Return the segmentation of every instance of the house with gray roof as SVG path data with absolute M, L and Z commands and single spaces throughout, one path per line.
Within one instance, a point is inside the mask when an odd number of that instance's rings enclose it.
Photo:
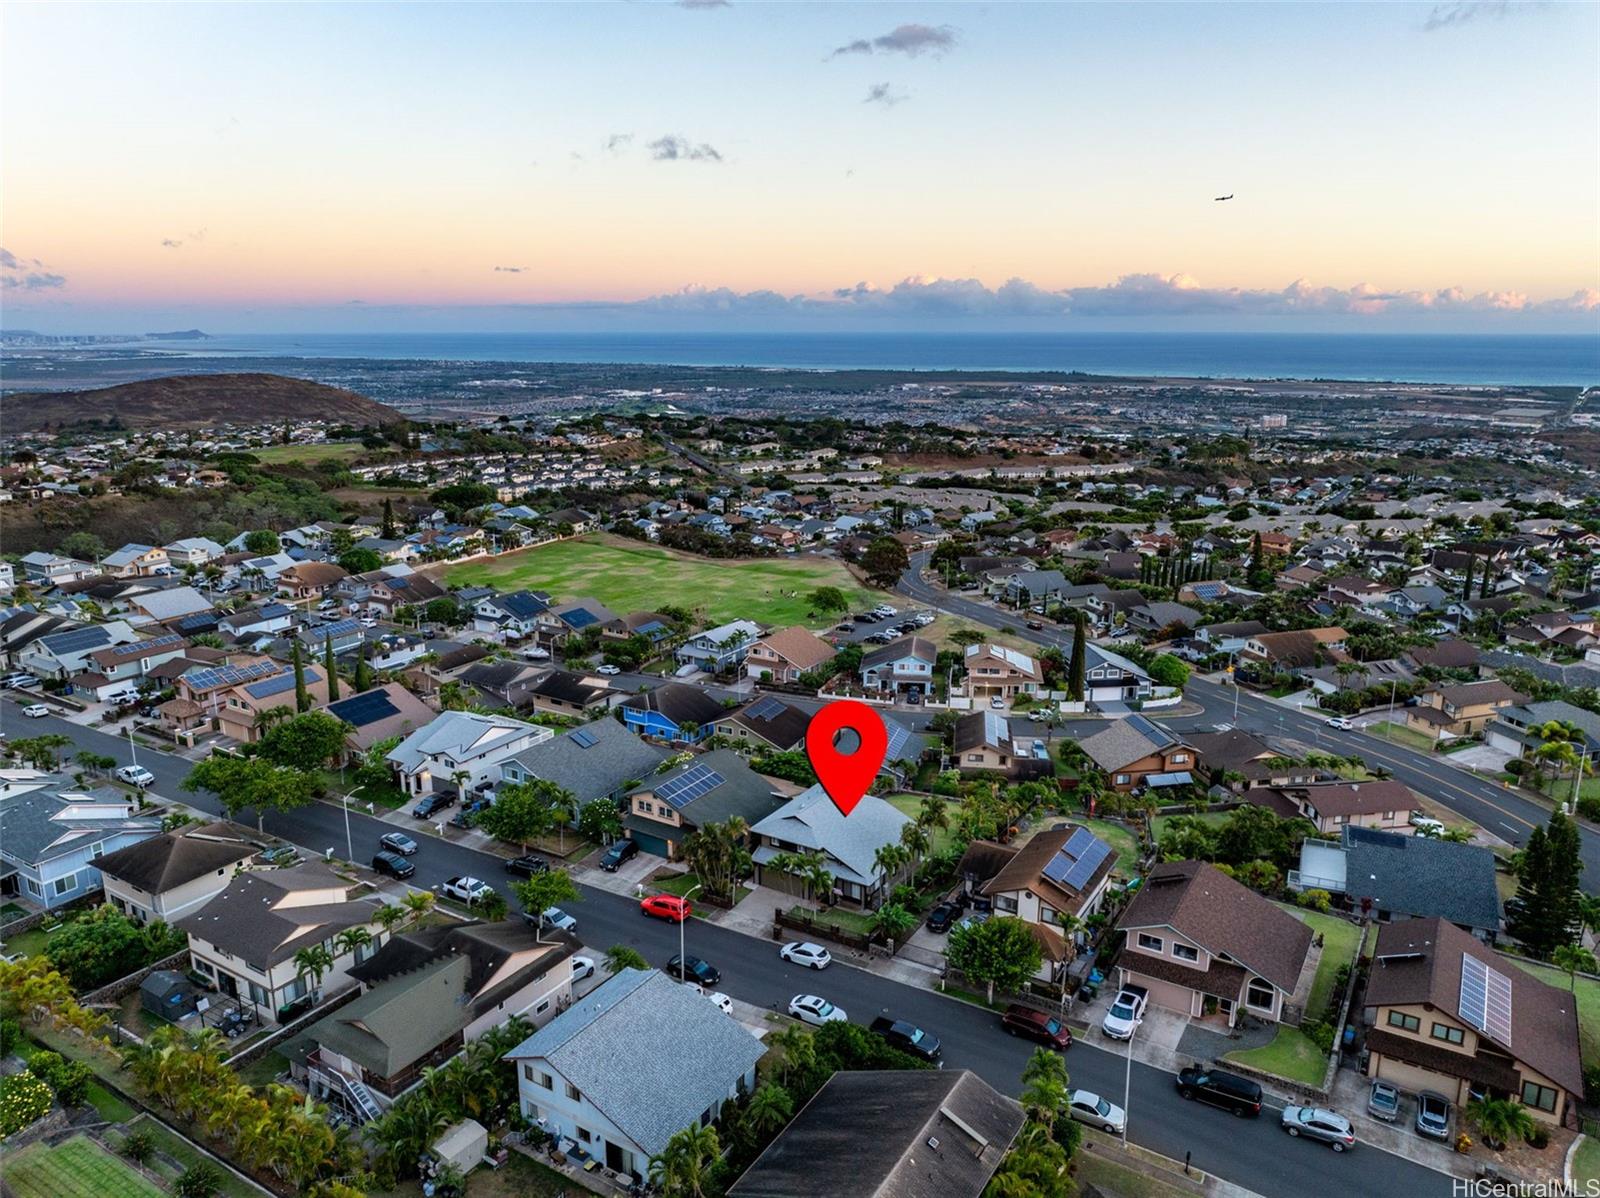
M 1106 774 L 1112 788 L 1125 793 L 1147 784 L 1148 779 L 1159 777 L 1174 784 L 1189 784 L 1198 765 L 1198 755 L 1192 746 L 1163 726 L 1142 715 L 1135 714 L 1115 721 L 1081 742 L 1082 751 Z
M 505 1055 L 517 1068 L 520 1113 L 569 1148 L 584 1153 L 606 1168 L 641 1180 L 648 1172 L 650 1158 L 661 1153 L 673 1135 L 686 1128 L 706 1125 L 718 1119 L 725 1104 L 753 1090 L 763 1042 L 695 991 L 654 970 L 623 969 Z
M 210 823 L 145 839 L 93 858 L 91 864 L 101 872 L 107 902 L 140 924 L 152 921 L 172 923 L 207 902 L 226 887 L 234 872 L 256 854 L 256 846 L 236 837 L 225 823 Z
M 83 789 L 64 777 L 31 769 L 0 769 L 0 883 L 7 892 L 49 910 L 102 890 L 102 875 L 93 863 L 95 858 L 161 835 L 160 820 L 135 816 L 136 804 L 125 792 L 111 788 Z
M 15 659 L 19 668 L 38 677 L 65 680 L 89 668 L 92 655 L 99 650 L 133 642 L 139 638 L 131 626 L 124 620 L 114 620 L 106 623 L 90 625 L 73 623 L 39 637 L 17 652 Z
M 820 784 L 812 786 L 751 827 L 756 883 L 794 894 L 804 894 L 807 888 L 801 879 L 782 868 L 784 855 L 796 853 L 820 853 L 834 880 L 834 896 L 865 906 L 872 905 L 888 883 L 885 875 L 874 860 L 879 848 L 900 842 L 901 830 L 911 820 L 888 802 L 874 795 L 864 795 L 846 818 Z
M 1521 704 L 1500 709 L 1485 728 L 1485 743 L 1489 746 L 1519 757 L 1538 748 L 1543 742 L 1538 729 L 1554 720 L 1580 729 L 1581 749 L 1586 748 L 1592 756 L 1600 753 L 1600 716 L 1561 700 L 1551 700 Z
M 670 754 L 667 749 L 644 740 L 613 719 L 602 719 L 570 730 L 527 749 L 500 763 L 501 779 L 512 784 L 536 780 L 548 781 L 572 793 L 580 805 L 603 798 L 620 798 L 628 784 L 651 776 Z
M 738 817 L 751 827 L 781 806 L 793 789 L 755 772 L 737 751 L 722 748 L 693 758 L 665 772 L 648 777 L 629 792 L 627 811 L 623 819 L 625 834 L 644 851 L 673 860 L 680 857 L 685 839 L 707 825 Z

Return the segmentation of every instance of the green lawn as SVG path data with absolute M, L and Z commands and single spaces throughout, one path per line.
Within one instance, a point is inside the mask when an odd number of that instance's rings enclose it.
M 9 1191 L 22 1198 L 161 1198 L 164 1191 L 90 1138 L 81 1135 L 72 1137 L 52 1148 L 39 1141 L 10 1156 L 6 1163 L 5 1178 Z
M 288 1059 L 276 1051 L 269 1051 L 236 1069 L 242 1081 L 253 1086 L 262 1087 L 273 1081 L 288 1069 Z
M 812 612 L 807 596 L 818 586 L 834 586 L 843 590 L 853 609 L 877 603 L 882 596 L 861 587 L 840 562 L 801 556 L 732 562 L 694 557 L 643 544 L 610 538 L 586 537 L 505 555 L 491 561 L 467 564 L 445 570 L 444 579 L 451 584 L 485 584 L 507 589 L 527 588 L 547 590 L 563 600 L 592 596 L 620 614 L 672 604 L 703 612 L 706 622 L 717 623 L 743 618 L 777 626 L 805 623 L 816 628 L 831 624 L 835 618 Z
M 1183 815 L 1185 819 L 1198 819 L 1208 826 L 1218 827 L 1226 823 L 1229 813 L 1219 812 L 1201 812 L 1194 815 Z M 1152 832 L 1157 843 L 1171 820 L 1179 817 L 1169 815 L 1155 816 L 1152 822 Z
M 1325 1073 L 1327 1059 L 1307 1037 L 1296 1028 L 1281 1026 L 1272 1043 L 1260 1048 L 1226 1054 L 1225 1059 L 1311 1086 L 1320 1086 Z
M 1336 974 L 1340 966 L 1349 963 L 1353 957 L 1360 932 L 1358 926 L 1340 918 L 1285 905 L 1285 909 L 1299 917 L 1324 937 L 1324 946 L 1305 1010 L 1306 1018 L 1319 1019 L 1331 998 Z
M 1135 875 L 1140 854 L 1139 839 L 1131 829 L 1121 824 L 1101 819 L 1075 820 L 1083 824 L 1115 850 L 1117 857 L 1115 872 L 1125 878 L 1131 878 Z
M 913 820 L 917 818 L 925 796 L 909 794 L 896 794 L 888 796 L 887 801 L 898 810 Z M 936 854 L 957 844 L 957 835 L 952 827 L 932 829 L 932 842 L 930 852 Z M 952 818 L 956 809 L 954 804 L 947 804 Z
M 842 930 L 862 935 L 871 935 L 873 928 L 871 917 L 865 914 L 841 908 L 834 908 L 819 911 L 802 905 L 797 905 L 791 908 L 791 914 L 802 915 L 811 918 L 820 923 L 831 925 Z
M 135 1116 L 136 1109 L 97 1081 L 91 1080 L 87 1086 L 86 1095 L 88 1103 L 93 1107 L 104 1121 L 112 1123 L 123 1122 Z M 25 1060 L 31 1059 L 32 1053 L 44 1047 L 26 1038 L 17 1045 L 17 1053 Z
M 651 881 L 651 888 L 659 892 L 681 896 L 700 884 L 697 875 L 689 872 Z M 734 900 L 735 905 L 749 895 L 751 888 L 740 885 Z M 694 899 L 691 899 L 692 914 L 697 917 L 707 917 L 708 911 L 694 905 Z
M 221 1173 L 223 1180 L 219 1193 L 230 1198 L 261 1198 L 269 1192 L 254 1184 L 246 1182 L 215 1162 L 192 1143 L 171 1131 L 162 1123 L 147 1116 L 141 1116 L 128 1125 L 129 1132 L 137 1131 L 149 1134 L 158 1150 L 174 1158 L 186 1170 L 202 1160 L 212 1164 Z
M 1600 1065 L 1600 983 L 1590 979 L 1578 978 L 1573 988 L 1576 998 L 1579 1023 L 1582 1059 L 1585 1066 Z M 1549 966 L 1511 956 L 1512 961 L 1528 973 L 1551 985 L 1567 991 L 1571 985 L 1567 973 Z
M 507 1163 L 498 1170 L 478 1169 L 471 1174 L 469 1190 L 471 1198 L 562 1198 L 577 1193 L 588 1194 L 587 1190 L 540 1162 L 513 1151 Z M 421 1186 L 417 1180 L 402 1182 L 392 1191 L 368 1191 L 369 1198 L 421 1198 Z
M 1073 1163 L 1074 1176 L 1081 1186 L 1092 1185 L 1107 1198 L 1190 1198 L 1192 1192 L 1179 1188 L 1136 1168 L 1130 1158 L 1124 1158 L 1127 1162 L 1112 1159 L 1095 1151 L 1082 1151 L 1075 1156 Z M 1110 1136 L 1103 1136 L 1102 1140 L 1111 1140 Z
M 0 936 L 6 952 L 10 954 L 20 954 L 24 956 L 34 956 L 42 953 L 48 941 L 50 933 L 42 927 L 36 927 L 12 936 Z
M 1404 726 L 1398 722 L 1384 721 L 1373 724 L 1366 729 L 1369 735 L 1424 753 L 1433 753 L 1435 746 L 1434 738 L 1414 729 Z
M 1572 1156 L 1570 1180 L 1576 1188 L 1574 1192 L 1583 1193 L 1600 1187 L 1600 1142 L 1591 1137 L 1585 1137 Z
M 352 459 L 369 451 L 359 442 L 325 442 L 319 443 L 277 445 L 269 448 L 249 450 L 262 464 L 283 464 L 297 461 L 308 465 L 333 460 L 345 460 Z

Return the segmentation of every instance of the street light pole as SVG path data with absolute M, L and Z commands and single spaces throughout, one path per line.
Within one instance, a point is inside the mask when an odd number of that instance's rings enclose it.
M 127 733 L 130 745 L 130 752 L 133 766 L 138 767 L 136 744 L 133 734 L 133 730 L 131 722 L 127 728 Z
M 1125 1148 L 1128 1143 L 1128 1130 L 1131 1089 L 1131 1065 L 1133 1040 L 1137 1033 L 1138 1023 L 1135 1023 L 1129 1035 L 1125 1057 L 1125 1079 L 1123 1113 L 1124 1117 L 1123 1126 L 1123 1136 Z
M 353 850 L 353 844 L 349 819 L 349 800 L 357 793 L 363 789 L 365 784 L 357 786 L 344 795 L 342 805 L 345 829 L 347 837 L 347 859 L 353 863 L 354 859 Z
M 685 927 L 689 916 L 686 908 L 683 917 L 679 922 L 680 934 L 679 973 L 678 980 L 682 983 L 687 981 L 686 972 L 685 949 Z M 688 899 L 704 886 L 698 883 L 683 895 L 687 909 Z
M 1391 678 L 1391 696 L 1388 715 L 1388 725 L 1386 728 L 1386 739 L 1392 740 L 1392 735 L 1394 728 L 1394 713 L 1397 683 L 1397 678 Z

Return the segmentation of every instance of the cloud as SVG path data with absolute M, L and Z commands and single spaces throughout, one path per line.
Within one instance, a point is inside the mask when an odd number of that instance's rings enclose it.
M 870 84 L 864 103 L 875 103 L 890 107 L 894 106 L 909 98 L 902 93 L 895 92 L 889 83 Z
M 1502 19 L 1516 8 L 1526 11 L 1534 5 L 1513 5 L 1507 0 L 1479 0 L 1475 3 L 1468 0 L 1457 0 L 1453 2 L 1435 4 L 1423 22 L 1422 29 L 1427 33 L 1466 24 L 1479 18 Z
M 184 242 L 180 239 L 164 238 L 160 244 L 165 248 L 180 248 Z
M 497 265 L 493 267 L 493 271 L 497 273 L 519 274 L 525 272 L 530 268 L 523 266 L 509 266 Z
M 66 278 L 59 274 L 48 271 L 39 259 L 25 259 L 0 246 L 0 289 L 9 290 L 35 291 L 59 289 L 66 285 Z
M 616 133 L 609 136 L 603 145 L 606 151 L 614 154 L 619 153 L 634 141 L 634 133 Z
M 161 242 L 162 248 L 177 249 L 188 243 L 198 243 L 204 241 L 207 231 L 206 227 L 199 230 L 187 233 L 183 238 L 164 238 Z
M 953 27 L 947 25 L 935 26 L 913 23 L 899 25 L 886 34 L 870 39 L 857 39 L 836 48 L 828 57 L 832 58 L 845 55 L 883 53 L 900 53 L 914 58 L 925 53 L 939 56 L 956 46 L 959 32 Z
M 688 139 L 675 135 L 665 135 L 647 144 L 653 159 L 659 161 L 702 161 L 723 162 L 723 155 L 712 146 L 706 143 L 692 143 Z

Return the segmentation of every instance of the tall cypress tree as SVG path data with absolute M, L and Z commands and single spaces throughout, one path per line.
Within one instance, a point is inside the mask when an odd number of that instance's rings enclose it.
M 331 641 L 331 636 L 325 636 L 324 668 L 327 675 L 328 693 L 329 703 L 339 700 L 339 680 L 336 664 L 336 660 Z
M 1077 610 L 1074 616 L 1074 636 L 1069 666 L 1069 696 L 1074 701 L 1082 701 L 1085 696 L 1086 652 L 1086 620 L 1082 610 Z
M 1464 600 L 1470 600 L 1473 596 L 1473 588 L 1476 559 L 1476 555 L 1470 555 L 1467 568 L 1466 575 L 1461 597 Z
M 1489 598 L 1492 579 L 1492 572 L 1489 563 L 1486 561 L 1480 584 L 1479 598 L 1484 599 Z
M 386 497 L 383 504 L 381 534 L 384 539 L 394 539 L 396 531 L 392 499 Z
M 307 712 L 311 706 L 311 699 L 306 686 L 304 667 L 299 639 L 295 638 L 293 642 L 293 669 L 296 699 L 296 707 L 299 712 Z
M 354 681 L 355 690 L 359 693 L 371 689 L 373 682 L 370 664 L 368 660 L 368 643 L 363 639 L 358 655 Z
M 1578 877 L 1581 867 L 1578 831 L 1574 822 L 1558 811 L 1553 813 L 1547 827 L 1535 827 L 1524 849 L 1517 893 L 1507 905 L 1507 931 L 1532 953 L 1547 958 L 1557 947 L 1572 943 L 1577 920 L 1578 896 Z

